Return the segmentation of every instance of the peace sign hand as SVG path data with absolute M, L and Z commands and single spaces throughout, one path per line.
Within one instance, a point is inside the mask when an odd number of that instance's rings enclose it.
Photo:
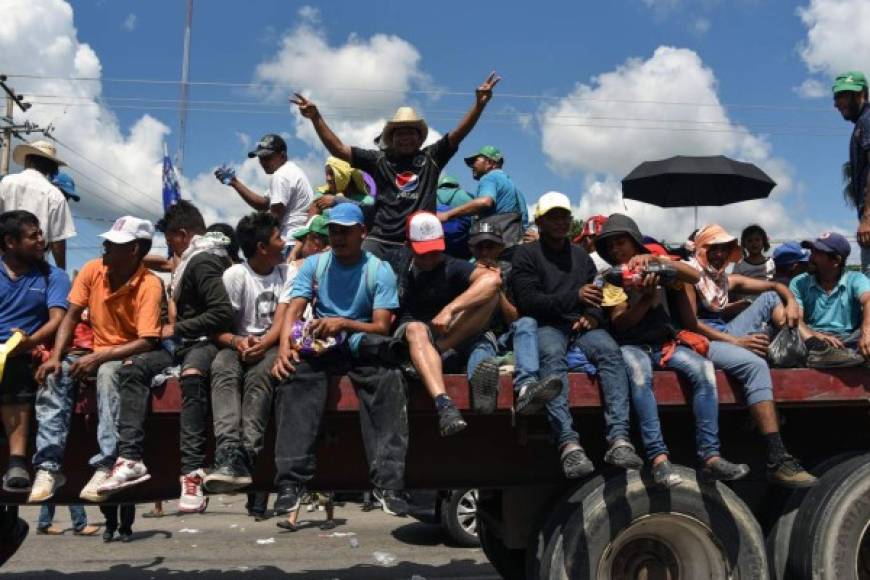
M 295 98 L 290 98 L 289 102 L 297 106 L 301 115 L 306 118 L 311 119 L 315 118 L 318 114 L 317 106 L 299 93 L 294 93 Z
M 486 105 L 492 97 L 492 92 L 495 86 L 500 82 L 501 78 L 493 70 L 489 75 L 485 81 L 478 87 L 475 92 L 478 105 Z

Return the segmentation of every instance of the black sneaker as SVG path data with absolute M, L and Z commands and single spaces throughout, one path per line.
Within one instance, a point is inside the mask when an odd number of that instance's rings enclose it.
M 724 481 L 734 481 L 742 478 L 749 474 L 750 468 L 745 464 L 734 464 L 719 456 L 714 462 L 705 464 L 702 473 L 709 479 Z
M 289 484 L 279 489 L 277 495 L 274 506 L 274 511 L 276 515 L 285 515 L 298 510 L 301 502 L 301 498 L 304 493 L 304 489 L 300 486 L 296 484 Z
M 3 476 L 2 481 L 2 489 L 7 492 L 12 493 L 30 493 L 32 484 L 30 476 L 25 468 L 17 465 L 14 465 L 9 467 Z
M 468 425 L 453 402 L 449 401 L 442 407 L 438 408 L 439 422 L 439 430 L 442 437 L 453 435 L 465 429 Z
M 806 471 L 795 458 L 789 455 L 784 455 L 777 464 L 767 464 L 767 477 L 769 482 L 783 487 L 796 489 L 813 487 L 817 482 L 817 478 Z
M 864 364 L 864 357 L 860 354 L 850 349 L 842 349 L 836 348 L 824 342 L 824 345 L 809 350 L 807 358 L 807 367 L 814 368 L 838 368 L 859 366 Z
M 629 470 L 639 470 L 643 465 L 643 460 L 638 456 L 634 447 L 628 440 L 619 438 L 615 440 L 610 446 L 604 457 L 604 461 L 609 464 L 618 467 Z
M 248 486 L 252 483 L 252 478 L 248 470 L 242 461 L 239 459 L 224 462 L 216 467 L 207 474 L 203 481 L 203 487 L 207 493 L 218 494 L 231 493 Z
M 499 368 L 495 357 L 484 360 L 479 364 L 470 378 L 469 382 L 471 389 L 473 408 L 473 412 L 484 414 L 491 414 L 496 410 L 499 384 Z
M 585 453 L 582 447 L 575 443 L 565 445 L 561 453 L 561 464 L 563 472 L 566 478 L 574 479 L 586 476 L 590 474 L 594 471 L 594 465 Z
M 671 488 L 681 484 L 683 480 L 681 476 L 678 474 L 669 460 L 665 460 L 652 467 L 652 473 L 655 483 L 666 488 Z
M 563 385 L 561 378 L 555 375 L 551 375 L 540 381 L 533 382 L 520 386 L 515 402 L 515 412 L 519 415 L 531 415 L 539 412 L 562 391 Z
M 374 491 L 374 496 L 381 503 L 383 511 L 388 514 L 400 517 L 405 517 L 408 512 L 408 504 L 401 491 L 376 488 Z
M 7 514 L 3 515 L 9 518 L 15 518 L 8 524 L 4 523 L 6 527 L 0 534 L 0 567 L 15 554 L 28 535 L 29 527 L 28 523 L 23 519 Z M 1 507 L 0 509 L 10 509 Z

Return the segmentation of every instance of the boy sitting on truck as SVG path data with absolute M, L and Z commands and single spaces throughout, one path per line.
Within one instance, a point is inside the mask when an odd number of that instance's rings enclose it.
M 696 451 L 705 473 L 713 479 L 734 480 L 744 477 L 749 471 L 748 466 L 732 463 L 721 457 L 718 430 L 718 396 L 712 364 L 692 348 L 679 343 L 676 331 L 670 320 L 668 299 L 687 300 L 681 291 L 683 284 L 695 284 L 699 279 L 699 273 L 689 264 L 672 261 L 668 256 L 653 255 L 644 247 L 641 233 L 633 219 L 621 214 L 613 214 L 608 218 L 596 240 L 596 246 L 602 258 L 612 265 L 639 272 L 643 275 L 641 285 L 627 285 L 623 288 L 609 283 L 603 287 L 603 304 L 610 317 L 612 335 L 621 346 L 622 355 L 628 367 L 634 408 L 639 418 L 644 447 L 656 483 L 669 488 L 683 481 L 670 462 L 668 451 L 663 439 L 652 381 L 654 367 L 672 369 L 687 378 L 693 387 L 693 408 L 696 426 Z M 668 265 L 674 278 L 669 283 L 658 273 L 644 272 L 654 263 Z

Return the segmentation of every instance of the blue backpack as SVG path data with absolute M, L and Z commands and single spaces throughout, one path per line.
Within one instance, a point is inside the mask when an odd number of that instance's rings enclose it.
M 472 224 L 472 216 L 459 216 L 442 223 L 445 237 L 446 253 L 457 258 L 463 259 L 467 259 L 471 257 L 470 249 L 468 245 L 469 235 L 469 231 Z M 436 202 L 436 212 L 443 213 L 452 209 L 450 205 Z

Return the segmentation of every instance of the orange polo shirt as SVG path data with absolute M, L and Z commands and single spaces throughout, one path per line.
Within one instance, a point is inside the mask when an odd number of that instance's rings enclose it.
M 160 336 L 160 318 L 163 293 L 160 279 L 141 265 L 129 281 L 115 292 L 111 291 L 107 270 L 103 264 L 102 259 L 98 258 L 87 262 L 74 279 L 68 302 L 89 309 L 90 322 L 94 335 L 94 350 L 97 351 L 125 344 L 140 338 L 156 338 Z

